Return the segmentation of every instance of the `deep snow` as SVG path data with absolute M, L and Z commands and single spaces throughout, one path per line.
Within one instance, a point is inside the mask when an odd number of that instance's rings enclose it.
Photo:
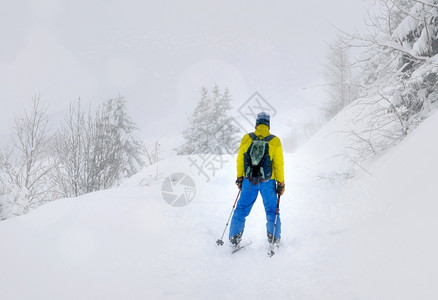
M 340 151 L 345 144 L 342 136 L 331 133 L 345 125 L 342 115 L 328 124 L 297 153 L 285 155 L 286 173 L 286 192 L 281 201 L 283 246 L 274 257 L 268 258 L 263 205 L 257 201 L 247 221 L 245 237 L 254 241 L 247 249 L 231 255 L 228 244 L 218 248 L 214 242 L 221 236 L 237 192 L 234 182 L 235 157 L 227 157 L 228 162 L 207 182 L 191 170 L 188 157 L 179 157 L 166 160 L 135 175 L 117 188 L 85 195 L 74 199 L 63 199 L 45 205 L 24 216 L 13 218 L 0 223 L 0 299 L 311 299 L 436 299 L 438 277 L 438 229 L 436 196 L 438 139 L 438 114 L 434 114 L 397 146 L 364 166 L 370 174 L 359 171 L 351 181 L 333 183 L 318 179 L 329 170 L 330 157 Z M 196 196 L 189 205 L 177 208 L 167 204 L 161 195 L 162 181 L 174 172 L 187 172 L 196 181 Z

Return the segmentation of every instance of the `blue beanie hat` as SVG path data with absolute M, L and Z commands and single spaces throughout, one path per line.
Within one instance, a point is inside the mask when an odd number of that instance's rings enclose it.
M 270 116 L 269 114 L 265 112 L 260 112 L 262 113 L 257 114 L 256 123 L 256 127 L 260 124 L 264 124 L 270 127 Z

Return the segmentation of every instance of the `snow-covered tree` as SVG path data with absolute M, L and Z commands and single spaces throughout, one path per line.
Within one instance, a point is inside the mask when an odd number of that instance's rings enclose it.
M 57 131 L 54 149 L 54 165 L 56 169 L 56 174 L 53 184 L 57 186 L 61 197 L 78 196 L 85 193 L 84 188 L 86 184 L 85 175 L 85 158 L 87 157 L 85 149 L 86 139 L 85 114 L 81 108 L 81 103 L 79 98 L 76 106 L 70 105 L 69 113 L 61 124 L 61 128 Z
M 211 98 L 209 97 L 207 88 L 203 87 L 201 91 L 202 96 L 190 118 L 188 127 L 183 132 L 183 136 L 186 142 L 178 149 L 178 154 L 188 154 L 203 153 L 212 148 L 212 136 L 213 131 L 212 120 L 212 111 L 213 103 Z
M 354 147 L 362 158 L 367 158 L 397 143 L 437 108 L 438 89 L 437 85 L 438 71 L 435 66 L 438 61 L 438 0 L 417 0 L 409 1 L 381 0 L 372 2 L 382 9 L 376 9 L 377 14 L 369 20 L 370 29 L 368 35 L 348 35 L 343 41 L 353 47 L 360 47 L 364 50 L 361 58 L 356 65 L 360 68 L 363 88 L 362 93 L 363 98 L 355 103 L 363 107 L 360 114 L 355 116 L 354 124 L 362 124 L 350 133 L 357 140 Z
M 213 97 L 213 114 L 214 118 L 211 120 L 214 124 L 215 129 L 214 136 L 214 140 L 217 145 L 214 153 L 219 154 L 232 153 L 236 149 L 236 145 L 239 141 L 239 137 L 235 135 L 239 131 L 233 122 L 234 119 L 227 113 L 232 109 L 231 100 L 231 96 L 228 88 L 225 88 L 222 94 L 219 89 L 216 85 L 212 91 Z
M 126 108 L 126 102 L 124 98 L 120 97 L 107 101 L 93 113 L 89 111 L 87 116 L 81 108 L 79 100 L 76 107 L 71 105 L 69 113 L 56 137 L 55 152 L 55 164 L 57 172 L 56 181 L 60 193 L 64 196 L 76 196 L 94 191 L 108 188 L 116 184 L 121 178 L 132 175 L 145 165 L 143 158 L 144 150 L 142 143 L 133 135 L 136 127 L 127 113 Z
M 157 139 L 155 139 L 152 144 L 149 144 L 145 145 L 145 151 L 146 157 L 150 165 L 151 165 L 161 160 L 161 144 L 159 140 Z
M 186 142 L 178 149 L 178 154 L 206 154 L 204 153 L 221 154 L 228 153 L 236 148 L 236 138 L 235 136 L 238 131 L 237 127 L 232 123 L 233 118 L 229 116 L 229 112 L 232 108 L 231 103 L 231 98 L 228 88 L 222 92 L 216 85 L 211 92 L 207 88 L 203 87 L 201 91 L 201 97 L 193 113 L 189 119 L 189 126 L 182 132 Z
M 394 31 L 390 39 L 399 44 L 407 51 L 406 55 L 414 59 L 420 59 L 426 57 L 431 57 L 438 53 L 438 22 L 437 18 L 438 14 L 438 1 L 434 0 L 423 0 L 425 1 L 418 2 L 414 5 L 407 16 Z
M 397 91 L 391 98 L 391 102 L 394 110 L 397 110 L 402 119 L 406 122 L 407 126 L 406 130 L 417 125 L 423 119 L 428 115 L 427 111 L 432 110 L 437 97 L 438 89 L 436 85 L 438 74 L 438 70 L 432 66 L 436 64 L 438 51 L 438 0 L 425 0 L 423 1 L 416 1 L 406 17 L 393 32 L 390 42 L 399 45 L 401 54 L 397 56 L 399 77 L 401 77 L 401 82 L 397 87 Z
M 355 66 L 359 71 L 358 73 L 362 80 L 360 83 L 364 88 L 364 93 L 368 95 L 374 91 L 378 91 L 383 89 L 388 85 L 392 85 L 397 79 L 395 74 L 399 68 L 399 59 L 405 52 L 404 48 L 392 40 L 394 33 L 406 17 L 414 3 L 409 0 L 373 0 L 369 1 L 373 8 L 368 11 L 368 21 L 367 19 L 368 30 L 368 34 L 352 34 L 344 33 L 343 38 L 343 42 L 352 48 L 358 49 L 362 49 L 362 54 L 357 59 Z
M 46 113 L 46 107 L 40 104 L 40 97 L 35 97 L 31 108 L 15 119 L 15 124 L 13 128 L 12 145 L 0 150 L 0 219 L 23 214 L 43 203 L 63 197 L 77 196 L 94 191 L 108 188 L 116 184 L 123 178 L 132 175 L 140 170 L 145 164 L 145 149 L 141 141 L 134 136 L 136 126 L 127 113 L 126 100 L 122 97 L 110 99 L 100 106 L 93 113 L 90 108 L 87 114 L 82 108 L 80 99 L 75 106 L 71 104 L 69 112 L 56 134 L 53 142 L 49 133 L 48 124 L 49 120 Z
M 380 35 L 382 34 L 388 37 L 392 36 L 393 32 L 406 17 L 414 3 L 412 0 L 371 0 L 370 3 L 374 8 L 375 13 L 368 12 L 368 18 L 367 23 L 374 33 L 375 34 Z
M 325 75 L 327 82 L 327 100 L 323 107 L 323 113 L 328 121 L 332 118 L 340 111 L 358 97 L 358 88 L 353 79 L 352 70 L 352 64 L 350 60 L 348 51 L 349 49 L 342 39 L 338 39 L 334 44 L 330 46 L 329 52 L 327 58 L 327 62 L 325 65 Z
M 144 156 L 145 152 L 145 148 L 143 144 L 134 134 L 138 129 L 127 112 L 126 101 L 124 97 L 117 97 L 119 98 L 110 99 L 103 104 L 102 114 L 100 118 L 103 124 L 107 124 L 107 132 L 109 136 L 118 138 L 111 142 L 113 142 L 112 148 L 121 154 L 120 160 L 121 174 L 124 176 L 130 176 L 138 172 L 141 168 L 145 166 Z
M 36 95 L 33 99 L 31 107 L 15 118 L 15 123 L 12 129 L 12 146 L 0 153 L 0 186 L 0 218 L 4 219 L 11 216 L 25 214 L 31 209 L 51 200 L 52 188 L 49 183 L 49 173 L 52 169 L 48 159 L 50 154 L 50 149 L 49 145 L 50 135 L 48 125 L 47 107 L 41 104 L 40 97 Z

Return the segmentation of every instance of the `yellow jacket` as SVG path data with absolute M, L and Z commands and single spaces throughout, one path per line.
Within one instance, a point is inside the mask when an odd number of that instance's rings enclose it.
M 283 152 L 281 142 L 279 138 L 275 136 L 269 143 L 269 155 L 272 161 L 272 168 L 273 170 L 271 179 L 275 179 L 279 182 L 284 182 L 284 167 Z M 245 134 L 242 139 L 239 148 L 237 159 L 237 177 L 244 177 L 244 154 L 248 149 L 252 142 L 252 140 L 249 134 Z M 259 124 L 254 132 L 256 136 L 261 136 L 264 138 L 270 134 L 268 125 L 263 124 Z

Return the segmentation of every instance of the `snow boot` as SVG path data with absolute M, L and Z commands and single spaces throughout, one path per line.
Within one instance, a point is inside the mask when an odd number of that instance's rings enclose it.
M 230 242 L 233 247 L 237 247 L 242 239 L 243 231 L 229 238 Z
M 271 233 L 267 232 L 267 235 L 269 244 L 273 243 L 272 242 L 272 239 L 274 238 L 274 245 L 278 247 L 280 246 L 280 238 L 275 238 Z

